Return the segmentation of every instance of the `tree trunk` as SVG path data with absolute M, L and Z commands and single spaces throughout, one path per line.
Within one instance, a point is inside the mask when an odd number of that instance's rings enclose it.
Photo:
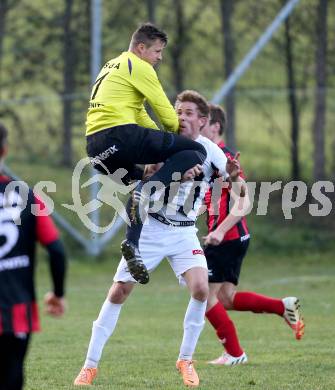
M 326 70 L 327 48 L 327 12 L 328 0 L 319 0 L 317 11 L 316 41 L 315 64 L 315 77 L 316 81 L 314 114 L 313 129 L 314 155 L 314 167 L 313 172 L 314 176 L 314 180 L 323 180 L 325 177 L 325 137 L 324 132 L 325 128 L 326 98 Z
M 234 69 L 234 63 L 235 47 L 233 34 L 233 30 L 231 26 L 232 16 L 233 18 L 234 6 L 233 1 L 229 0 L 220 0 L 221 20 L 221 26 L 223 37 L 223 45 L 224 67 L 224 75 L 226 80 Z M 235 98 L 234 89 L 232 89 L 225 99 L 225 107 L 228 119 L 227 123 L 226 134 L 226 141 L 227 145 L 233 148 L 236 148 L 235 123 Z
M 146 1 L 147 5 L 148 18 L 149 22 L 154 23 L 155 23 L 156 17 L 155 19 L 156 13 L 156 0 L 148 0 Z
M 63 134 L 62 157 L 62 164 L 66 166 L 71 166 L 73 158 L 72 143 L 72 100 L 71 95 L 74 90 L 74 57 L 75 57 L 73 40 L 71 28 L 71 23 L 73 7 L 73 0 L 66 0 L 65 6 L 64 23 L 64 70 L 63 77 L 64 85 L 63 92 L 64 90 L 63 103 Z
M 291 32 L 290 22 L 290 18 L 287 18 L 285 22 L 285 51 L 286 61 L 287 79 L 288 97 L 288 101 L 290 109 L 291 119 L 291 176 L 292 180 L 299 180 L 300 176 L 299 155 L 299 144 L 300 122 L 297 100 L 296 89 L 296 79 L 294 66 L 293 49 L 293 44 Z
M 172 53 L 173 76 L 176 94 L 184 89 L 184 82 L 182 62 L 182 55 L 184 47 L 186 40 L 185 33 L 186 35 L 185 26 L 185 22 L 183 4 L 182 0 L 175 0 L 174 3 L 175 14 L 176 24 L 176 34 L 175 41 L 171 49 Z

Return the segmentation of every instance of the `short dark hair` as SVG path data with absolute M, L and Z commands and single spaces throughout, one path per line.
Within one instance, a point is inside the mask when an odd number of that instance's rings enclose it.
M 151 23 L 145 23 L 141 25 L 140 25 L 138 29 L 133 33 L 131 40 L 132 45 L 138 45 L 139 43 L 143 43 L 147 46 L 150 46 L 158 39 L 166 45 L 168 41 L 167 34 L 163 31 L 159 29 L 154 25 Z
M 196 104 L 200 116 L 204 117 L 208 117 L 209 113 L 209 107 L 206 100 L 202 95 L 197 92 L 193 90 L 186 90 L 177 95 L 175 106 L 176 105 L 180 102 L 191 102 L 195 104 Z
M 3 150 L 7 144 L 8 132 L 5 126 L 1 123 L 0 124 L 0 151 L 4 151 Z
M 221 135 L 223 134 L 226 127 L 227 121 L 226 113 L 225 112 L 221 106 L 209 103 L 210 119 L 210 125 L 212 125 L 216 123 L 219 123 L 220 127 L 219 134 Z

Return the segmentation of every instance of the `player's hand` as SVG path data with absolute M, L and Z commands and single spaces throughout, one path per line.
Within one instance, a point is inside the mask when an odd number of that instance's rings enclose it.
M 191 168 L 185 172 L 183 176 L 181 181 L 184 182 L 189 180 L 193 180 L 196 176 L 199 176 L 202 172 L 202 166 L 199 164 L 197 164 L 197 165 L 192 168 Z
M 164 164 L 165 163 L 158 163 L 154 164 L 146 164 L 144 170 L 143 176 L 143 180 L 145 180 L 149 178 L 159 170 Z
M 237 152 L 233 159 L 228 159 L 227 162 L 226 166 L 226 170 L 232 180 L 233 180 L 240 176 L 241 172 L 240 161 L 239 163 L 240 152 Z
M 44 302 L 47 314 L 57 317 L 61 316 L 64 314 L 66 306 L 65 299 L 62 297 L 57 297 L 53 292 L 49 292 L 45 295 L 44 300 Z
M 222 241 L 224 237 L 224 233 L 220 231 L 216 230 L 212 232 L 211 232 L 206 236 L 203 237 L 204 243 L 206 245 L 212 245 L 216 246 L 220 244 Z

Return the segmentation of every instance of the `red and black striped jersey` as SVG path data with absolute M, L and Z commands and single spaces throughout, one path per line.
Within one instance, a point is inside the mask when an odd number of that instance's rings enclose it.
M 225 187 L 222 190 L 220 199 L 219 200 L 219 204 L 214 206 L 212 203 L 212 188 L 207 192 L 205 196 L 205 203 L 207 210 L 207 223 L 208 231 L 211 232 L 215 230 L 221 223 L 226 217 L 229 213 L 230 194 L 230 190 Z M 244 216 L 242 219 L 227 232 L 224 238 L 223 242 L 228 241 L 239 239 L 243 240 L 249 238 L 249 232 L 246 219 Z M 231 159 L 234 157 L 234 153 L 229 150 L 222 141 L 217 145 L 222 149 L 225 154 L 227 158 Z
M 0 175 L 0 333 L 28 333 L 40 330 L 34 285 L 35 251 L 37 240 L 44 245 L 48 245 L 58 239 L 58 232 L 51 218 L 42 213 L 46 205 L 34 195 L 32 190 L 26 187 L 26 191 L 21 191 L 10 178 Z

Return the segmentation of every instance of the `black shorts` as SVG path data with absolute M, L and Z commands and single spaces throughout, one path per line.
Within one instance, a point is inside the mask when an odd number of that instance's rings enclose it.
M 237 286 L 239 279 L 241 266 L 249 245 L 249 240 L 242 241 L 238 240 L 227 241 L 217 246 L 209 245 L 206 247 L 204 252 L 207 261 L 209 278 L 209 283 L 217 283 L 230 282 Z
M 91 160 L 94 167 L 99 171 L 106 174 L 113 173 L 119 168 L 125 168 L 128 172 L 126 179 L 131 180 L 137 180 L 142 178 L 143 170 L 139 168 L 136 164 L 152 164 L 166 161 L 171 156 L 176 153 L 186 150 L 197 150 L 205 153 L 203 146 L 195 141 L 173 133 L 150 129 L 141 127 L 135 124 L 126 124 L 128 125 L 117 126 L 99 131 L 91 135 L 87 136 L 87 153 Z M 108 169 L 107 173 L 104 166 Z M 124 182 L 128 181 L 123 179 Z
M 0 390 L 22 390 L 24 379 L 23 371 L 24 361 L 29 343 L 30 335 L 27 335 L 23 338 L 16 337 L 12 334 L 2 334 L 0 337 Z

